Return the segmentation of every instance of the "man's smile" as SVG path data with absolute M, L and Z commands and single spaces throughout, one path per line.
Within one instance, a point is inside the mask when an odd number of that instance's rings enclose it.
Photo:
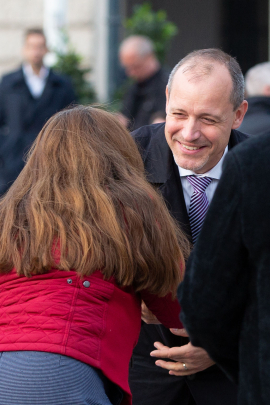
M 207 145 L 190 145 L 183 143 L 180 141 L 176 140 L 176 141 L 178 144 L 180 150 L 185 153 L 192 154 L 197 153 L 201 151 L 206 148 Z

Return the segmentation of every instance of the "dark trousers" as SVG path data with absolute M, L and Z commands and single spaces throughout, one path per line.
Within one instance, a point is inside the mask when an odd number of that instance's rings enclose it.
M 169 331 L 162 327 L 157 327 L 153 325 L 145 325 L 143 322 L 141 333 L 138 344 L 135 348 L 130 369 L 129 376 L 130 387 L 133 397 L 133 405 L 237 405 L 237 386 L 227 379 L 227 378 L 217 366 L 213 366 L 204 371 L 188 377 L 178 377 L 169 375 L 168 371 L 156 366 L 155 359 L 150 357 L 149 353 L 154 349 L 153 342 L 160 341 L 171 346 L 180 346 L 188 341 L 174 336 Z

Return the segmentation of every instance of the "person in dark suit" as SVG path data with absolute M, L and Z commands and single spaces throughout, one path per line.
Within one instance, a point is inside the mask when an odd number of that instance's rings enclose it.
M 208 205 L 211 201 L 221 175 L 222 163 L 227 151 L 248 137 L 236 130 L 241 123 L 247 109 L 247 103 L 244 99 L 244 80 L 240 67 L 234 58 L 217 49 L 207 49 L 193 52 L 178 63 L 171 73 L 166 91 L 167 103 L 166 109 L 167 113 L 166 123 L 143 127 L 132 133 L 142 155 L 149 181 L 159 189 L 163 196 L 171 213 L 194 244 L 199 231 L 198 224 L 202 222 Z M 130 370 L 130 382 L 134 405 L 155 405 L 159 403 L 163 405 L 236 405 L 237 389 L 218 368 L 203 349 L 195 347 L 190 343 L 184 330 L 173 333 L 159 325 L 148 325 L 143 322 L 139 341 L 134 351 L 133 360 Z M 204 205 L 197 219 L 191 215 L 197 196 L 202 199 Z M 209 182 L 207 189 L 200 193 L 192 186 L 193 181 Z M 150 315 L 147 311 L 143 320 L 153 322 Z M 154 346 L 158 349 L 153 352 Z
M 29 29 L 25 35 L 25 41 L 23 51 L 24 61 L 21 67 L 15 71 L 3 76 L 0 86 L 0 195 L 6 191 L 19 174 L 24 165 L 23 157 L 45 123 L 53 114 L 69 105 L 76 100 L 76 97 L 72 85 L 69 79 L 52 71 L 44 66 L 43 59 L 47 52 L 46 41 L 43 31 L 40 29 Z
M 126 38 L 121 44 L 119 50 L 119 56 L 120 62 L 125 70 L 128 77 L 134 80 L 134 83 L 130 85 L 124 95 L 123 106 L 118 116 L 122 123 L 132 131 L 144 125 L 150 124 L 153 114 L 159 111 L 165 111 L 165 106 L 166 102 L 165 91 L 169 75 L 169 72 L 161 66 L 155 54 L 153 42 L 147 37 L 139 35 L 133 35 Z
M 248 70 L 245 76 L 245 90 L 249 107 L 240 128 L 239 129 L 245 133 L 257 136 L 270 132 L 270 62 L 264 62 L 254 66 Z
M 265 134 L 247 141 L 233 149 L 224 162 L 223 173 L 202 230 L 188 264 L 184 281 L 181 286 L 179 293 L 182 309 L 182 319 L 188 331 L 193 345 L 204 347 L 212 358 L 239 387 L 238 405 L 270 405 L 270 387 L 269 383 L 270 367 L 270 301 L 269 297 L 270 285 L 270 219 L 269 215 L 270 209 L 269 179 L 270 175 L 270 134 Z

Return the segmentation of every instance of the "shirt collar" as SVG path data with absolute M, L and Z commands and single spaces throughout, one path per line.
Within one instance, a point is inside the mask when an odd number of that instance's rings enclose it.
M 43 66 L 41 68 L 39 72 L 39 74 L 34 73 L 33 69 L 31 65 L 27 63 L 24 63 L 22 67 L 23 69 L 23 71 L 26 77 L 38 77 L 42 80 L 45 80 L 47 77 L 49 73 L 49 69 L 47 67 Z
M 179 166 L 178 165 L 180 176 L 180 177 L 184 177 L 192 175 L 194 175 L 198 177 L 211 177 L 211 178 L 219 180 L 221 176 L 222 172 L 222 167 L 223 161 L 225 156 L 228 151 L 228 146 L 226 146 L 223 155 L 219 161 L 212 169 L 205 173 L 201 174 L 197 174 L 190 170 L 185 169 Z

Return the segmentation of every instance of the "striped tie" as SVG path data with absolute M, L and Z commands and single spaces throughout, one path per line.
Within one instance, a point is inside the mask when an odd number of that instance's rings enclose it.
M 190 203 L 189 216 L 190 223 L 192 235 L 193 243 L 195 243 L 199 234 L 201 228 L 208 208 L 209 203 L 206 195 L 205 190 L 212 180 L 211 178 L 207 177 L 197 177 L 193 175 L 191 176 L 187 176 L 187 179 L 193 187 L 194 191 L 191 197 Z

